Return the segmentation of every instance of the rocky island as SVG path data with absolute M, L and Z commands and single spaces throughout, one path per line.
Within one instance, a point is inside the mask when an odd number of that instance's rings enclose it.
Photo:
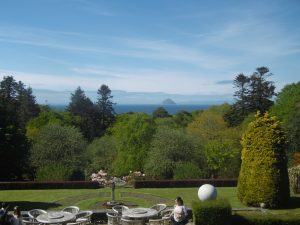
M 163 106 L 164 105 L 176 105 L 176 104 L 172 99 L 168 98 L 162 101 Z

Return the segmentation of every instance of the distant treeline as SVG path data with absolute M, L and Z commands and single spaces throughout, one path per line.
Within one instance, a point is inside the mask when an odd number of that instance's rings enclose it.
M 113 102 L 113 97 L 108 85 L 101 85 L 97 92 L 98 97 L 97 102 L 93 103 L 79 86 L 71 95 L 69 103 L 63 111 L 54 109 L 46 105 L 38 105 L 30 87 L 26 87 L 21 81 L 15 81 L 12 76 L 4 77 L 0 84 L 0 170 L 5 171 L 0 174 L 0 181 L 20 180 L 51 181 L 78 180 L 86 180 L 92 173 L 103 169 L 113 176 L 123 176 L 128 174 L 132 171 L 140 171 L 146 175 L 141 179 L 151 179 L 155 180 L 166 179 L 235 178 L 239 175 L 241 160 L 241 147 L 240 140 L 249 123 L 255 119 L 254 115 L 258 110 L 263 113 L 268 111 L 279 120 L 286 133 L 289 143 L 287 149 L 289 165 L 299 164 L 300 137 L 300 83 L 287 85 L 275 97 L 275 86 L 273 82 L 267 80 L 271 75 L 267 67 L 260 67 L 251 75 L 238 74 L 233 81 L 235 92 L 234 96 L 236 100 L 233 104 L 225 104 L 189 110 L 180 110 L 175 113 L 170 112 L 167 106 L 157 106 L 152 113 L 136 112 L 132 110 L 125 113 L 116 113 L 118 105 Z

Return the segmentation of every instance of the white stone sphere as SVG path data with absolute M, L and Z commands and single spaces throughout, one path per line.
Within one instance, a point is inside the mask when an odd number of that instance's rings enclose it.
M 213 185 L 207 184 L 205 184 L 201 186 L 198 190 L 198 199 L 199 197 L 200 201 L 211 200 L 215 200 L 217 196 L 217 192 L 215 187 Z

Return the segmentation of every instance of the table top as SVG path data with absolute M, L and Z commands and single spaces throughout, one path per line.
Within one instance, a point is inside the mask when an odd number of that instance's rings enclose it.
M 122 217 L 135 218 L 135 219 L 142 218 L 150 218 L 158 214 L 158 211 L 154 209 L 148 208 L 129 208 L 131 209 L 124 210 L 122 213 Z
M 47 212 L 46 214 L 42 214 L 37 217 L 36 220 L 41 223 L 64 223 L 72 220 L 75 219 L 75 215 L 69 212 L 57 211 L 53 211 L 51 212 Z

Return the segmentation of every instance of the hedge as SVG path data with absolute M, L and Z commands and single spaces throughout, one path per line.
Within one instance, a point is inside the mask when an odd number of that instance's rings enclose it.
M 194 179 L 192 180 L 138 180 L 134 182 L 134 188 L 171 188 L 192 187 L 199 187 L 204 184 L 210 184 L 216 187 L 236 187 L 237 185 L 237 179 Z
M 237 214 L 233 215 L 232 216 L 231 220 L 233 225 L 299 225 L 300 223 L 300 216 L 295 214 L 278 214 L 262 213 L 258 213 L 254 214 L 250 213 L 251 214 L 244 214 L 246 215 L 241 214 Z
M 63 181 L 61 182 L 0 182 L 0 190 L 13 190 L 32 189 L 95 189 L 103 187 L 97 182 L 85 181 Z
M 224 199 L 219 199 L 217 200 L 210 200 L 206 201 L 194 202 L 192 204 L 193 216 L 195 225 L 231 225 L 231 207 L 228 201 Z

